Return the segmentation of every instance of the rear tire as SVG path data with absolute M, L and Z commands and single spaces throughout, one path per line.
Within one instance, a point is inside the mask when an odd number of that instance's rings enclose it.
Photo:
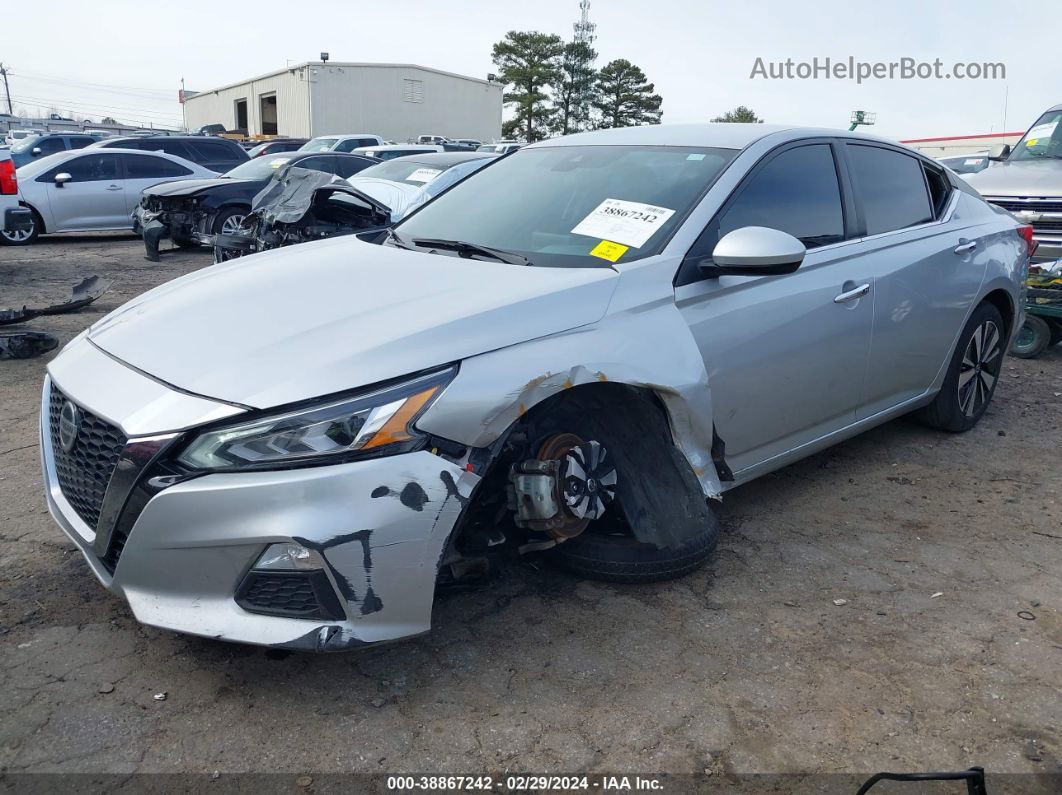
M 1004 351 L 1005 326 L 1000 313 L 992 304 L 984 302 L 975 309 L 960 336 L 941 388 L 932 403 L 917 412 L 916 417 L 929 426 L 951 432 L 964 432 L 974 427 L 986 411 L 998 382 Z
M 4 245 L 17 246 L 29 245 L 36 242 L 43 227 L 43 223 L 40 217 L 36 211 L 31 208 L 33 226 L 29 233 L 0 232 L 0 244 Z
M 1048 323 L 1043 318 L 1033 315 L 1027 315 L 1023 326 L 1018 330 L 1010 349 L 1010 354 L 1018 358 L 1028 359 L 1038 356 L 1048 345 L 1052 344 L 1052 330 Z
M 577 536 L 559 544 L 549 553 L 556 563 L 576 574 L 589 579 L 622 583 L 645 583 L 671 580 L 688 574 L 699 568 L 709 559 L 718 541 L 720 524 L 713 511 L 711 522 L 702 528 L 702 532 L 687 540 L 676 549 L 666 549 L 642 543 L 629 535 L 596 532 L 591 528 Z

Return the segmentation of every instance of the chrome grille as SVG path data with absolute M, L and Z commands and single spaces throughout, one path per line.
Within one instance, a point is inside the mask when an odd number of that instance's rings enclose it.
M 988 202 L 1012 212 L 1018 212 L 1026 210 L 1037 212 L 1052 213 L 1062 213 L 1062 200 L 1040 200 L 1030 199 L 1026 200 L 1018 199 L 988 198 Z
M 81 408 L 81 422 L 74 445 L 69 452 L 64 450 L 59 440 L 59 418 L 66 396 L 52 384 L 49 397 L 49 432 L 58 482 L 64 497 L 91 529 L 96 529 L 108 484 L 127 440 L 119 428 Z

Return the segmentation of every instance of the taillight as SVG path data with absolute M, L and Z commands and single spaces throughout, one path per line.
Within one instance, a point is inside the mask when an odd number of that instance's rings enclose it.
M 18 187 L 15 164 L 10 160 L 0 161 L 0 194 L 5 195 L 16 195 L 18 192 Z
M 1030 259 L 1034 254 L 1039 244 L 1033 238 L 1033 227 L 1030 225 L 1021 225 L 1018 229 L 1020 235 L 1025 241 L 1027 245 Z

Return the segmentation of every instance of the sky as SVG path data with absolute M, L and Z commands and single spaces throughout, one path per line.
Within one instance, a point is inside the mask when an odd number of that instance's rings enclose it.
M 589 19 L 596 23 L 598 66 L 622 57 L 640 66 L 663 99 L 663 123 L 702 123 L 738 105 L 747 105 L 769 123 L 846 128 L 853 109 L 877 113 L 874 134 L 900 139 L 1025 130 L 1048 106 L 1062 102 L 1062 82 L 1050 56 L 1057 51 L 1056 33 L 1042 3 L 1027 15 L 987 0 L 930 3 L 907 0 L 831 0 L 802 4 L 769 0 L 736 3 L 711 0 L 592 0 Z M 7 2 L 0 60 L 7 67 L 14 109 L 71 111 L 77 119 L 113 116 L 120 120 L 160 126 L 180 125 L 181 111 L 176 96 L 182 77 L 188 89 L 203 91 L 330 53 L 332 61 L 412 63 L 480 77 L 494 70 L 490 47 L 510 30 L 537 30 L 570 38 L 579 0 L 537 0 L 533 2 L 406 0 L 382 4 L 316 0 L 306 5 L 262 0 L 251 3 L 96 0 L 91 3 L 56 0 L 51 3 Z M 757 57 L 765 63 L 850 58 L 867 62 L 942 60 L 946 72 L 957 62 L 1004 63 L 1007 79 L 967 80 L 937 78 L 925 80 L 752 79 Z

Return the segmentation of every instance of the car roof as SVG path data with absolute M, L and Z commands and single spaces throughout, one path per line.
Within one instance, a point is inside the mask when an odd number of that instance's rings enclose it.
M 492 158 L 497 156 L 491 153 L 465 152 L 426 152 L 418 153 L 382 162 L 411 161 L 445 169 L 466 161 Z
M 771 135 L 788 132 L 798 133 L 799 137 L 824 136 L 849 138 L 893 144 L 886 139 L 846 130 L 822 128 L 803 128 L 795 126 L 742 123 L 705 123 L 698 124 L 653 125 L 610 129 L 575 134 L 529 144 L 523 148 L 539 148 L 555 146 L 598 145 L 672 146 L 708 147 L 730 149 L 743 149 L 756 141 Z
M 415 152 L 438 152 L 438 145 L 422 144 L 395 144 L 393 145 L 376 145 L 372 146 L 358 147 L 358 151 L 384 151 L 407 150 Z
M 165 140 L 170 141 L 192 141 L 194 142 L 208 140 L 212 141 L 214 140 L 223 141 L 229 143 L 237 143 L 235 140 L 223 138 L 216 136 L 199 136 L 187 135 L 183 136 L 171 135 L 158 135 L 136 136 L 128 135 L 109 138 L 108 141 L 134 140 L 139 141 Z
M 343 140 L 351 138 L 371 137 L 372 138 L 382 138 L 374 133 L 348 133 L 346 134 L 327 134 L 314 136 L 312 140 L 327 138 L 334 138 Z

